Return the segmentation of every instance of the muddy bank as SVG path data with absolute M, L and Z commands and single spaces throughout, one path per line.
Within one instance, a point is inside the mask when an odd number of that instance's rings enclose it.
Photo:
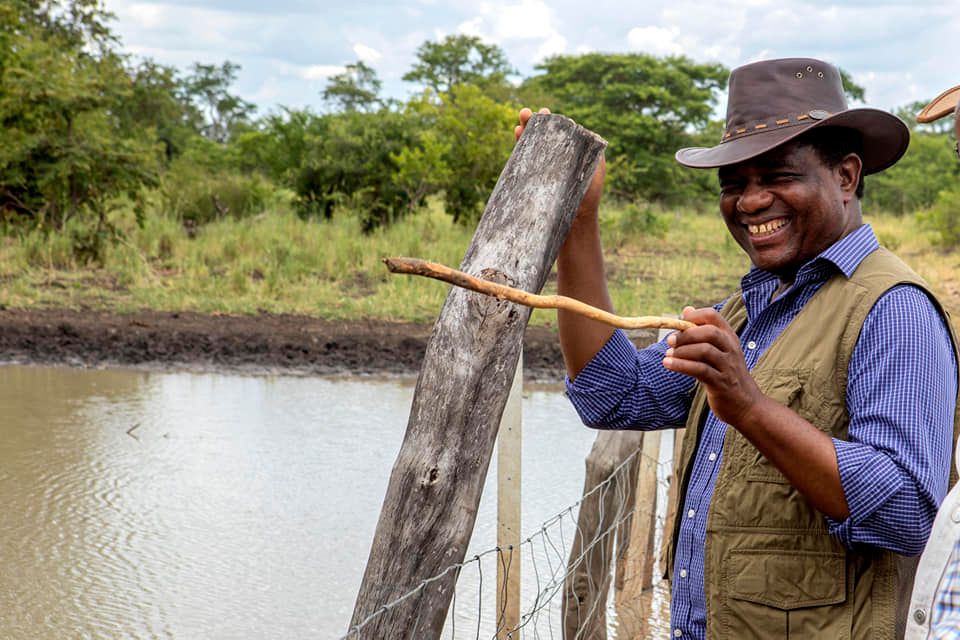
M 94 367 L 107 366 L 131 366 L 164 369 L 229 370 L 290 373 L 312 375 L 417 375 L 433 325 L 373 321 L 343 322 L 288 315 L 228 316 L 177 312 L 173 313 L 147 312 L 128 314 L 62 310 L 6 310 L 0 310 L 0 361 Z M 524 369 L 527 380 L 553 382 L 562 380 L 564 369 L 555 331 L 540 327 L 528 327 L 524 341 Z

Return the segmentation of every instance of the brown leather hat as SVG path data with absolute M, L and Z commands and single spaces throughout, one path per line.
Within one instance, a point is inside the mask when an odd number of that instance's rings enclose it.
M 954 112 L 960 100 L 960 85 L 959 85 L 945 91 L 935 98 L 918 114 L 916 118 L 918 123 L 930 123 Z
M 676 153 L 676 160 L 686 166 L 696 168 L 716 168 L 749 160 L 793 139 L 811 129 L 826 126 L 851 128 L 860 132 L 863 144 L 863 174 L 868 174 L 880 171 L 894 164 L 905 152 L 909 143 L 909 130 L 905 123 L 893 114 L 874 108 L 848 108 L 839 71 L 833 66 L 820 60 L 804 58 L 790 58 L 757 62 L 734 69 L 730 74 L 725 133 L 719 145 L 709 148 L 683 148 Z

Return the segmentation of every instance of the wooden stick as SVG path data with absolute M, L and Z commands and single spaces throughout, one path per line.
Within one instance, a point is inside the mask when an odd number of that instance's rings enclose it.
M 559 309 L 572 312 L 617 328 L 630 329 L 662 328 L 682 330 L 696 326 L 684 320 L 654 316 L 622 317 L 565 296 L 532 294 L 522 290 L 478 278 L 440 264 L 414 258 L 396 257 L 387 257 L 383 261 L 391 272 L 429 277 L 450 283 L 457 286 L 534 308 Z

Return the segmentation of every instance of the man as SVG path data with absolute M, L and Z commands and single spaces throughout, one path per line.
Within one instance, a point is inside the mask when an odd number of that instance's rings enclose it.
M 960 638 L 960 485 L 955 485 L 941 506 L 928 543 L 919 563 L 911 601 L 906 637 L 911 640 Z M 960 111 L 957 107 L 960 96 L 960 86 L 956 86 L 939 95 L 918 114 L 917 122 L 928 123 L 953 114 L 956 139 L 960 150 Z M 960 471 L 960 441 L 955 453 L 957 468 Z
M 716 308 L 684 309 L 683 318 L 698 325 L 638 352 L 620 332 L 573 314 L 559 312 L 560 341 L 568 372 L 567 393 L 586 424 L 599 428 L 663 428 L 687 425 L 678 477 L 680 502 L 669 565 L 672 573 L 671 636 L 677 638 L 892 638 L 902 636 L 916 556 L 922 549 L 947 486 L 947 471 L 957 392 L 955 342 L 942 309 L 920 278 L 883 248 L 861 216 L 862 176 L 894 165 L 908 146 L 909 131 L 897 117 L 871 108 L 848 109 L 837 69 L 816 59 L 784 59 L 747 64 L 731 73 L 725 133 L 717 147 L 679 150 L 677 160 L 690 168 L 719 168 L 720 209 L 729 231 L 754 263 L 740 290 Z M 558 259 L 558 292 L 612 311 L 604 277 L 597 215 L 603 179 L 601 166 L 583 200 Z M 518 134 L 531 114 L 523 110 Z

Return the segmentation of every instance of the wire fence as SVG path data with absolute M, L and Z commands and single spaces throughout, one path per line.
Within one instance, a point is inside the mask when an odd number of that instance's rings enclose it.
M 656 571 L 667 513 L 665 505 L 672 467 L 672 446 L 660 446 L 654 452 L 638 444 L 603 480 L 586 489 L 580 500 L 543 522 L 515 547 L 487 549 L 425 580 L 399 598 L 383 605 L 350 628 L 340 640 L 373 639 L 372 623 L 382 616 L 393 614 L 402 605 L 415 616 L 408 638 L 419 638 L 437 614 L 415 604 L 431 589 L 443 588 L 453 573 L 456 584 L 440 637 L 452 639 L 588 639 L 663 636 L 668 629 L 668 589 Z M 516 624 L 508 624 L 503 590 L 498 596 L 497 568 L 505 576 L 518 569 L 521 573 L 520 616 Z

